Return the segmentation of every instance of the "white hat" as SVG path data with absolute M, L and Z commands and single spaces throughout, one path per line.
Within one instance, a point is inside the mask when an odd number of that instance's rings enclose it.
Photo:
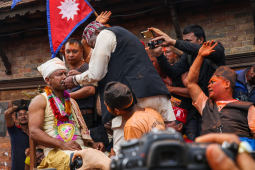
M 64 62 L 62 61 L 58 58 L 53 58 L 55 59 L 52 59 L 37 67 L 38 70 L 42 75 L 45 81 L 45 78 L 50 76 L 54 71 L 62 69 L 66 70 L 67 69 Z

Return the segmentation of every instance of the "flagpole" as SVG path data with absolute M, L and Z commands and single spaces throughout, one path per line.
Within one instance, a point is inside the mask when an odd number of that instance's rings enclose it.
M 99 16 L 97 12 L 94 12 L 95 16 L 98 17 Z

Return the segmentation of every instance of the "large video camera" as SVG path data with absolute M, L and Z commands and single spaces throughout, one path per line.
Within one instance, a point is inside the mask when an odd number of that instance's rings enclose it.
M 180 133 L 177 132 L 173 128 L 163 131 L 159 131 L 155 129 L 150 133 L 146 134 L 140 139 L 135 139 L 122 143 L 120 153 L 118 157 L 114 157 L 111 164 L 111 170 L 132 170 L 136 169 L 147 170 L 164 170 L 168 169 L 175 170 L 209 170 L 210 168 L 207 162 L 206 155 L 205 156 L 206 147 L 210 144 L 200 143 L 192 143 L 188 144 L 184 142 L 183 137 Z M 228 148 L 221 148 L 230 159 L 235 160 L 238 148 L 237 144 L 233 143 L 228 145 Z

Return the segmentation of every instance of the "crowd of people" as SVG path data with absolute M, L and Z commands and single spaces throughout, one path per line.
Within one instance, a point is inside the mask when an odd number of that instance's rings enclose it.
M 251 169 L 255 168 L 255 162 L 249 155 L 250 146 L 255 151 L 255 110 L 254 106 L 255 98 L 255 65 L 241 71 L 234 71 L 225 65 L 224 46 L 218 42 L 206 42 L 206 37 L 202 27 L 194 24 L 187 26 L 183 31 L 183 40 L 175 40 L 157 28 L 148 28 L 148 31 L 153 31 L 155 35 L 151 42 L 162 41 L 154 48 L 148 48 L 132 33 L 122 27 L 106 25 L 112 12 L 107 12 L 102 13 L 84 29 L 82 40 L 70 38 L 61 49 L 62 58 L 54 58 L 39 66 L 38 70 L 42 75 L 47 85 L 42 93 L 34 98 L 28 107 L 24 106 L 11 106 L 5 113 L 7 128 L 11 138 L 12 152 L 12 170 L 18 170 L 29 168 L 28 152 L 29 144 L 29 136 L 38 145 L 37 156 L 38 169 L 55 168 L 61 170 L 69 170 L 70 155 L 75 151 L 73 159 L 77 157 L 82 157 L 83 161 L 82 169 L 92 169 L 97 168 L 105 170 L 110 169 L 111 156 L 118 156 L 120 151 L 120 144 L 124 141 L 141 138 L 144 134 L 150 132 L 154 127 L 161 131 L 171 127 L 183 135 L 184 141 L 188 143 L 197 142 L 209 142 L 221 144 L 225 141 L 241 144 L 235 163 L 226 156 L 217 144 L 212 144 L 207 148 L 206 155 L 211 169 Z M 15 111 L 19 126 L 15 126 L 12 115 Z M 40 150 L 44 149 L 44 155 Z

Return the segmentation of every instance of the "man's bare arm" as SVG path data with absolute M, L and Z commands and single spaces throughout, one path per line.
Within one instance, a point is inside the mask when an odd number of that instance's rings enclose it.
M 37 143 L 46 147 L 55 148 L 59 148 L 63 150 L 80 150 L 81 148 L 79 144 L 74 141 L 66 142 L 63 141 L 52 137 L 45 133 L 42 129 L 43 129 L 44 119 L 46 104 L 46 99 L 41 95 L 37 95 L 32 101 L 29 107 L 29 130 L 31 139 L 33 140 Z
M 9 110 L 8 108 L 5 112 L 5 118 L 7 127 L 11 127 L 14 126 L 15 123 L 12 117 L 12 114 L 17 111 L 18 106 L 11 107 L 11 103 L 9 103 L 8 106 Z
M 216 50 L 211 50 L 218 44 L 216 43 L 213 45 L 212 45 L 214 41 L 213 42 L 213 39 L 211 43 L 208 42 L 208 43 L 205 42 L 203 46 L 200 49 L 198 53 L 198 55 L 190 68 L 187 78 L 187 87 L 190 95 L 194 103 L 195 102 L 196 102 L 198 97 L 202 90 L 201 89 L 197 84 L 199 76 L 201 66 L 204 59 L 207 56 L 214 52 Z
M 190 98 L 190 95 L 187 88 L 185 87 L 174 87 L 167 84 L 165 84 L 169 92 L 183 97 Z
M 86 98 L 91 96 L 95 94 L 95 87 L 93 86 L 86 86 L 84 87 L 83 87 L 80 89 L 74 92 L 71 92 L 70 95 L 71 98 L 76 99 Z
M 83 57 L 85 61 L 88 56 L 90 52 L 91 48 L 88 44 L 86 40 L 84 39 L 81 40 L 81 41 L 83 49 Z

